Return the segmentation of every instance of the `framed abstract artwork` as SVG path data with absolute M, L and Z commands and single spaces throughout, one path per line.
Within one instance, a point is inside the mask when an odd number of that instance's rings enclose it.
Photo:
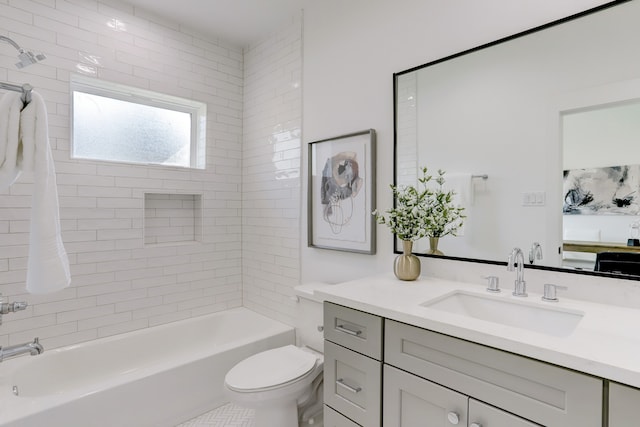
M 362 131 L 309 143 L 308 168 L 308 246 L 312 247 L 369 254 L 374 254 L 376 249 L 375 222 L 372 212 L 375 208 L 375 177 L 376 135 L 374 129 Z

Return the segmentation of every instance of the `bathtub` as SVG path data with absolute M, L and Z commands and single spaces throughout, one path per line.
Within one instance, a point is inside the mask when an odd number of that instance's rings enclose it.
M 226 372 L 239 361 L 256 352 L 295 343 L 294 329 L 244 308 L 237 308 L 218 313 L 47 351 L 38 356 L 23 356 L 0 363 L 0 427 L 145 427 L 171 427 L 224 404 L 223 383 Z

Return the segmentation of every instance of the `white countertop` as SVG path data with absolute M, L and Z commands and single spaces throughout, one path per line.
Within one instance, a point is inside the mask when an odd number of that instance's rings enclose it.
M 511 296 L 512 289 L 504 287 L 500 294 L 494 295 L 486 292 L 483 286 L 426 277 L 410 282 L 399 281 L 393 275 L 364 278 L 315 290 L 315 294 L 324 300 L 452 336 L 511 352 L 640 388 L 640 310 L 563 298 L 561 293 L 557 303 L 541 302 L 541 295 L 529 292 L 529 296 L 525 299 Z M 457 289 L 491 297 L 517 300 L 563 310 L 584 312 L 584 316 L 574 331 L 567 337 L 558 337 L 528 330 L 475 319 L 421 306 L 424 302 L 444 296 Z

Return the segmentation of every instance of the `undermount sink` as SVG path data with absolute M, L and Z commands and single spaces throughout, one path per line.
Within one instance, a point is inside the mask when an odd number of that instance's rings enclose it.
M 455 291 L 446 295 L 420 304 L 424 307 L 470 318 L 528 330 L 553 336 L 564 337 L 570 335 L 584 316 L 583 312 L 554 307 L 545 307 L 538 303 L 511 299 L 510 297 L 485 296 L 473 293 L 461 291 Z

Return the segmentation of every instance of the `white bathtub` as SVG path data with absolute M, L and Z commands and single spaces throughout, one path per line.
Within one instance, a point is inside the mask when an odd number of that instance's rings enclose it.
M 0 363 L 0 427 L 164 427 L 171 427 L 226 403 L 222 392 L 225 373 L 237 362 L 250 355 L 267 349 L 295 343 L 294 329 L 244 308 L 239 308 L 218 313 L 52 350 L 45 350 L 44 354 L 32 357 L 27 355 Z M 18 390 L 18 397 L 12 392 L 15 385 Z

